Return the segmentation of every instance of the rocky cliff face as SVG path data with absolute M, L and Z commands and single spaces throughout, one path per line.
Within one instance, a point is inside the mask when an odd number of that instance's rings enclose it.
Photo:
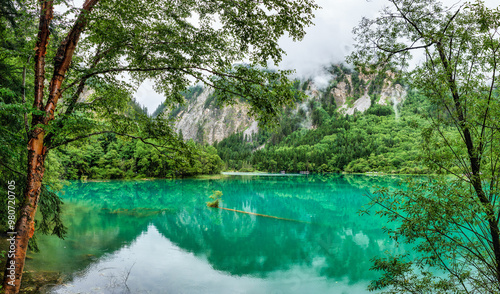
M 311 117 L 306 106 L 310 99 L 321 102 L 324 97 L 330 97 L 339 112 L 348 115 L 353 115 L 355 111 L 364 112 L 371 106 L 372 102 L 382 105 L 392 105 L 398 118 L 398 107 L 404 100 L 407 94 L 405 88 L 399 84 L 393 82 L 394 76 L 388 72 L 380 76 L 367 76 L 340 66 L 332 66 L 330 85 L 324 89 L 320 89 L 311 81 L 301 83 L 309 99 L 297 107 L 296 112 L 301 108 L 306 112 L 306 116 Z M 175 127 L 177 132 L 182 132 L 184 139 L 192 139 L 196 141 L 211 144 L 237 132 L 242 132 L 249 137 L 258 131 L 257 122 L 248 115 L 249 107 L 243 103 L 238 103 L 234 105 L 220 108 L 213 102 L 214 98 L 210 89 L 206 88 L 188 100 L 187 105 L 177 110 Z M 309 120 L 302 127 L 311 128 L 313 127 Z
M 398 105 L 403 102 L 406 97 L 407 93 L 406 89 L 405 89 L 399 84 L 394 84 L 394 86 L 390 80 L 387 87 L 383 88 L 380 94 L 380 98 L 377 103 L 381 105 L 387 105 L 391 103 L 392 103 L 396 117 L 397 119 L 399 116 L 399 110 Z
M 212 98 L 212 89 L 205 88 L 200 95 L 191 100 L 186 109 L 181 111 L 177 115 L 177 120 L 175 124 L 175 131 L 182 132 L 184 139 L 192 139 L 196 141 L 211 144 L 216 141 L 220 141 L 224 138 L 236 132 L 241 132 L 247 130 L 254 122 L 255 124 L 255 132 L 257 131 L 256 124 L 248 114 L 248 106 L 242 103 L 239 103 L 233 106 L 228 106 L 220 108 L 213 104 L 207 103 L 207 99 Z

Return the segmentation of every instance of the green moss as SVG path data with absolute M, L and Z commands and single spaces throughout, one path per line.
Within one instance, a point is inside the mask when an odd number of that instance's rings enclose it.
M 207 205 L 208 207 L 217 208 L 219 207 L 219 202 L 223 201 L 221 199 L 221 198 L 223 194 L 221 191 L 215 190 L 214 189 L 213 194 L 208 197 L 214 201 L 208 202 L 207 201 Z

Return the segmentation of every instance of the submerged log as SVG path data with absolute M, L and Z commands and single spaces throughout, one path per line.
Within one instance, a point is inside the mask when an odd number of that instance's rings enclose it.
M 214 208 L 217 208 L 230 211 L 241 213 L 253 215 L 264 217 L 277 219 L 282 220 L 295 222 L 306 223 L 310 224 L 310 222 L 285 218 L 268 215 L 261 214 L 250 212 L 243 211 L 239 210 L 221 207 L 217 207 Z M 216 204 L 218 205 L 218 203 Z

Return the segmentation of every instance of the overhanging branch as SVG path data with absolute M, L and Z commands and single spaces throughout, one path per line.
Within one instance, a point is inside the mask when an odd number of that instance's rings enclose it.
M 137 140 L 139 140 L 145 144 L 152 146 L 160 152 L 162 151 L 157 148 L 162 148 L 171 151 L 179 152 L 180 150 L 162 145 L 157 144 L 147 141 L 147 140 L 151 138 L 145 138 L 124 133 L 113 131 L 99 131 L 101 132 L 96 132 L 71 138 L 59 143 L 55 144 L 54 144 L 47 149 L 54 149 L 72 142 L 98 135 L 105 134 L 114 134 L 120 136 L 131 138 Z M 166 156 L 172 159 L 173 159 L 173 157 L 166 155 L 164 156 Z

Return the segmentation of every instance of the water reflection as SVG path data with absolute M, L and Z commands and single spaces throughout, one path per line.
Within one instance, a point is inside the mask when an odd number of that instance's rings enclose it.
M 66 204 L 65 218 L 70 230 L 66 239 L 41 238 L 40 245 L 42 252 L 29 262 L 31 267 L 63 271 L 69 275 L 71 288 L 58 288 L 60 293 L 89 292 L 96 285 L 102 293 L 113 293 L 109 276 L 114 277 L 114 283 L 135 292 L 164 293 L 167 281 L 171 293 L 208 293 L 212 292 L 243 293 L 273 293 L 287 289 L 284 293 L 303 293 L 304 287 L 312 287 L 321 293 L 362 292 L 369 280 L 375 278 L 375 273 L 369 271 L 371 258 L 382 254 L 387 250 L 397 250 L 380 228 L 386 225 L 378 217 L 358 215 L 358 211 L 368 200 L 362 195 L 373 189 L 373 185 L 396 186 L 399 179 L 387 177 L 337 176 L 329 177 L 241 177 L 235 176 L 214 180 L 199 180 L 117 181 L 102 183 L 75 183 L 67 189 L 64 196 Z M 204 205 L 213 190 L 221 190 L 223 194 L 222 206 L 235 209 L 296 220 L 288 221 L 208 208 Z M 127 283 L 123 283 L 124 272 L 134 261 Z

